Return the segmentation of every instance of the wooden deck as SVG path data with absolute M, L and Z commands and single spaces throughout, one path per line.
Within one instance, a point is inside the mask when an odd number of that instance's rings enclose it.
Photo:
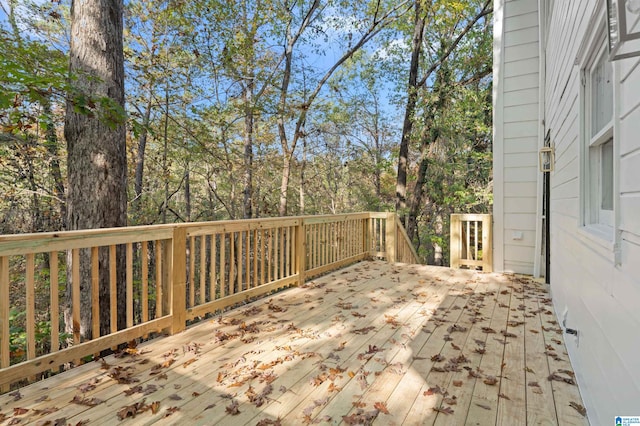
M 329 424 L 438 425 L 580 425 L 589 423 L 579 412 L 582 404 L 545 285 L 519 277 L 416 265 L 406 266 L 373 261 L 363 262 L 200 323 L 176 335 L 147 342 L 121 356 L 90 363 L 0 397 L 0 424 L 76 425 L 80 424 L 273 425 Z

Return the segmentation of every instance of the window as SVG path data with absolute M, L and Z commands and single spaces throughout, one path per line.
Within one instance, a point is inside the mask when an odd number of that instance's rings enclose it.
M 583 88 L 584 100 L 585 146 L 584 181 L 584 225 L 599 228 L 604 231 L 613 227 L 614 189 L 614 128 L 613 124 L 614 110 L 614 90 L 613 67 L 608 58 L 605 42 L 603 41 L 593 49 L 591 57 L 584 70 Z M 612 231 L 607 234 L 613 237 Z

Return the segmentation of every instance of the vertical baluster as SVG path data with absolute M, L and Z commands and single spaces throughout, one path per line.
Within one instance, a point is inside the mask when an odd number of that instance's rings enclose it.
M 230 243 L 230 253 L 229 262 L 230 266 L 229 275 L 229 294 L 235 294 L 236 290 L 234 285 L 236 276 L 235 273 L 235 264 L 236 260 L 235 251 L 235 243 L 236 233 L 232 231 L 229 235 Z
M 10 294 L 9 289 L 10 285 L 9 272 L 9 258 L 3 255 L 0 259 L 0 346 L 0 367 L 5 368 L 10 366 L 10 326 L 9 322 L 10 310 Z M 10 390 L 10 383 L 4 383 L 0 388 L 1 392 L 6 392 Z
M 254 228 L 253 235 L 253 243 L 252 247 L 253 259 L 253 282 L 252 286 L 257 288 L 258 284 L 258 230 Z
M 159 239 L 154 242 L 155 254 L 155 292 L 156 296 L 155 301 L 155 318 L 159 318 L 163 316 L 163 273 L 162 275 L 163 267 L 163 262 L 162 243 Z
M 288 248 L 289 246 L 288 255 L 288 262 L 289 268 L 288 276 L 295 274 L 295 263 L 294 240 L 294 227 L 288 227 Z
M 283 276 L 287 277 L 291 275 L 290 269 L 291 267 L 290 257 L 291 243 L 290 236 L 291 238 L 290 231 L 290 227 L 285 227 L 287 228 L 283 228 L 284 246 L 283 257 L 285 257 L 285 264 Z
M 79 344 L 81 339 L 80 332 L 80 266 L 79 261 L 80 257 L 79 249 L 72 249 L 72 263 L 71 267 L 72 271 L 72 322 L 73 340 L 74 344 Z M 79 364 L 79 360 L 76 360 L 76 364 Z
M 35 260 L 35 256 L 32 252 L 26 255 L 26 269 L 25 273 L 26 295 L 26 323 L 27 353 L 27 359 L 30 360 L 36 358 L 35 339 Z M 35 380 L 35 376 L 29 377 L 29 381 Z
M 92 338 L 94 339 L 100 337 L 100 314 L 99 287 L 100 283 L 99 276 L 99 247 L 91 247 L 90 257 L 91 267 L 91 301 L 92 323 Z
M 478 253 L 478 245 L 479 247 L 478 240 L 478 229 L 479 221 L 474 221 L 474 260 L 479 260 Z
M 226 233 L 222 233 L 220 236 L 220 296 L 221 298 L 225 297 L 226 293 L 225 271 L 226 269 Z
M 285 255 L 284 244 L 285 239 L 284 232 L 284 228 L 279 228 L 280 249 L 279 252 L 280 263 L 279 278 L 280 279 L 284 277 L 284 253 Z
M 59 282 L 58 275 L 59 271 L 58 260 L 58 251 L 49 252 L 49 266 L 50 276 L 49 280 L 50 284 L 50 319 L 51 341 L 51 352 L 57 352 L 59 349 L 59 293 Z
M 127 243 L 126 246 L 126 327 L 129 328 L 133 326 L 133 243 Z
M 238 231 L 238 238 L 237 261 L 237 276 L 236 291 L 239 292 L 243 291 L 243 241 L 244 231 Z
M 195 236 L 189 236 L 189 248 L 188 252 L 189 262 L 189 278 L 188 282 L 189 292 L 189 307 L 193 307 L 195 304 L 195 242 Z
M 206 240 L 206 235 L 202 235 L 200 238 L 200 295 L 199 300 L 200 304 L 204 304 L 206 301 Z
M 274 264 L 272 255 L 273 241 L 273 228 L 270 228 L 268 232 L 269 234 L 268 238 L 267 253 L 266 259 L 268 264 L 267 270 L 268 274 L 267 278 L 268 282 L 272 282 L 272 272 L 273 264 Z
M 109 248 L 109 261 L 110 283 L 110 327 L 111 333 L 115 333 L 118 329 L 118 325 L 117 321 L 118 317 L 117 306 L 117 282 L 116 259 L 116 246 L 112 244 Z M 114 350 L 118 348 L 113 347 Z
M 245 232 L 245 289 L 251 288 L 251 258 L 250 254 L 251 244 L 251 232 L 248 228 Z
M 142 322 L 145 323 L 149 320 L 148 283 L 148 242 L 144 240 L 141 244 L 141 256 L 140 254 L 141 262 L 141 310 Z M 145 334 L 145 338 L 147 337 Z
M 212 234 L 210 238 L 211 249 L 210 250 L 210 284 L 209 288 L 210 296 L 210 301 L 216 300 L 216 271 L 217 255 L 216 238 L 216 234 Z
M 262 229 L 259 231 L 260 249 L 260 280 L 259 284 L 264 284 L 265 282 L 265 241 L 264 239 L 265 235 L 265 231 L 266 230 Z

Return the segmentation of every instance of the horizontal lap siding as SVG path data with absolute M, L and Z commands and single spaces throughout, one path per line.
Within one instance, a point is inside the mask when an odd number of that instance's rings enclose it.
M 620 266 L 615 265 L 612 245 L 589 233 L 578 224 L 582 204 L 580 197 L 580 143 L 580 67 L 575 65 L 578 48 L 589 31 L 588 22 L 598 2 L 583 0 L 561 2 L 555 1 L 546 50 L 546 121 L 556 148 L 555 170 L 551 177 L 552 190 L 551 211 L 551 285 L 555 308 L 562 322 L 562 314 L 567 309 L 567 327 L 578 329 L 578 338 L 567 339 L 567 345 L 578 379 L 591 424 L 611 424 L 614 416 L 637 412 L 640 395 L 640 365 L 637 361 L 640 344 L 636 337 L 640 322 L 640 275 L 636 266 L 640 256 L 640 130 L 640 67 L 636 58 L 617 62 L 619 80 L 618 120 L 616 139 L 619 149 L 618 167 L 620 196 L 618 228 L 622 231 L 620 245 Z
M 501 190 L 496 192 L 494 199 L 494 211 L 498 213 L 494 219 L 497 227 L 501 227 L 494 239 L 496 254 L 496 269 L 531 274 L 533 270 L 537 195 L 538 154 L 539 106 L 539 56 L 537 3 L 526 0 L 507 1 L 503 5 L 503 50 L 500 59 L 501 77 L 499 83 L 504 108 L 495 118 L 502 131 L 501 150 L 494 158 L 494 168 L 501 168 L 503 176 Z

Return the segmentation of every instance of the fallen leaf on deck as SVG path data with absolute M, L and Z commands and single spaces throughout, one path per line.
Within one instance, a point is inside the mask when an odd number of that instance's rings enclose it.
M 496 377 L 492 376 L 486 376 L 486 378 L 482 382 L 488 385 L 493 385 L 497 384 L 498 381 Z
M 385 320 L 387 324 L 391 324 L 393 327 L 397 327 L 401 325 L 400 324 L 397 320 L 397 315 L 389 315 L 385 314 Z
M 457 324 L 455 324 L 451 326 L 446 330 L 450 333 L 457 332 L 465 332 L 467 331 L 467 327 L 461 326 Z
M 456 350 L 460 350 L 461 348 L 457 345 L 452 342 L 450 343 L 453 349 Z
M 423 392 L 424 397 L 425 396 L 428 396 L 436 394 L 440 394 L 445 395 L 447 392 L 441 388 L 439 387 L 441 386 L 436 385 L 436 386 L 428 388 L 428 390 Z
M 189 360 L 184 362 L 182 366 L 184 367 L 182 368 L 186 368 L 189 365 L 196 361 L 196 358 L 193 358 Z
M 566 383 L 571 385 L 575 385 L 576 384 L 574 380 L 570 377 L 565 377 L 561 376 L 556 373 L 553 373 L 548 376 L 548 380 L 551 381 L 558 381 Z
M 366 412 L 362 409 L 358 409 L 356 413 L 349 415 L 342 416 L 343 421 L 348 425 L 368 425 L 372 424 L 380 412 L 378 410 L 374 410 Z
M 183 398 L 176 394 L 173 394 L 167 397 L 171 400 L 182 400 Z
M 179 407 L 172 406 L 174 407 L 168 407 L 163 417 L 164 418 L 168 417 L 173 414 L 177 411 L 179 411 Z
M 373 326 L 370 326 L 362 328 L 353 330 L 352 329 L 352 333 L 361 335 L 365 335 L 369 333 L 370 331 L 375 330 L 375 327 Z
M 495 333 L 497 332 L 493 329 L 489 327 L 483 327 L 481 328 L 482 332 L 490 334 L 488 333 Z
M 585 407 L 580 404 L 577 403 L 572 401 L 568 404 L 584 417 L 586 417 L 587 412 L 586 411 Z
M 565 369 L 559 369 L 558 372 L 561 373 L 565 374 L 573 378 L 575 378 L 575 373 L 573 371 Z
M 108 376 L 115 380 L 121 384 L 128 384 L 140 381 L 133 377 L 134 371 L 133 367 L 127 367 L 125 368 L 120 366 L 116 366 L 109 371 Z
M 21 399 L 22 397 L 22 396 L 19 390 L 17 390 L 15 391 L 8 394 L 8 395 L 13 397 L 13 401 L 17 401 Z
M 447 397 L 443 398 L 443 402 L 449 405 L 456 405 L 457 403 L 457 396 L 453 395 L 455 396 Z
M 145 405 L 145 398 L 143 400 L 137 403 L 123 407 L 117 412 L 117 416 L 119 420 L 124 420 L 125 418 L 134 417 L 139 414 L 150 409 L 150 405 Z
M 453 382 L 453 386 L 457 387 L 461 387 L 463 385 L 463 381 L 461 380 L 454 380 Z
M 449 407 L 433 407 L 432 410 L 439 413 L 448 414 L 453 414 L 454 412 L 454 410 Z
M 500 393 L 498 396 L 501 398 L 508 400 L 510 400 L 510 398 L 506 395 L 504 393 Z
M 282 424 L 280 418 L 275 419 L 277 420 L 267 419 L 263 419 L 257 422 L 256 426 L 267 426 L 271 425 L 276 426 L 282 426 Z
M 477 405 L 477 406 L 486 410 L 491 410 L 491 407 L 490 406 L 478 403 L 474 404 Z
M 22 415 L 27 413 L 30 410 L 25 408 L 19 407 L 15 407 L 13 410 L 13 415 L 16 416 Z
M 374 404 L 374 408 L 381 412 L 385 414 L 389 414 L 389 412 L 388 410 L 385 402 L 377 402 L 375 403 Z
M 93 407 L 105 401 L 103 401 L 97 398 L 84 398 L 78 395 L 76 395 L 70 402 L 70 403 L 74 403 L 80 405 L 88 406 L 89 407 Z
M 445 360 L 446 359 L 443 355 L 439 354 L 436 354 L 431 357 L 431 361 L 436 362 L 440 362 Z
M 240 413 L 239 408 L 238 410 L 239 405 L 238 401 L 234 399 L 235 400 L 232 400 L 231 404 L 226 407 L 225 410 L 228 414 L 235 415 L 241 414 Z

